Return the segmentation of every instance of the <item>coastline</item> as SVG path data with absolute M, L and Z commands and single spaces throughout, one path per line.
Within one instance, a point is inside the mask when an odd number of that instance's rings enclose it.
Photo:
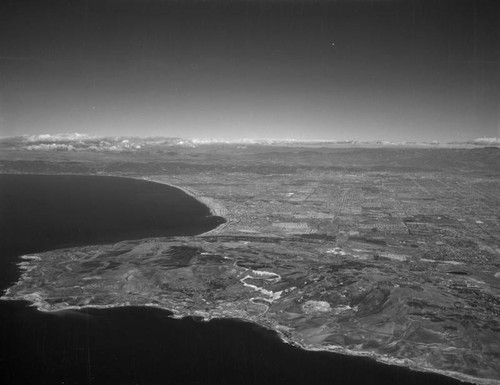
M 368 357 L 373 359 L 378 362 L 402 367 L 421 372 L 429 372 L 443 375 L 460 380 L 472 382 L 483 385 L 496 385 L 500 384 L 499 380 L 482 379 L 455 372 L 450 372 L 419 366 L 410 360 L 400 360 L 368 352 L 359 352 L 332 345 L 327 346 L 323 348 L 316 348 L 306 345 L 294 340 L 272 325 L 267 325 L 251 318 L 238 318 L 238 315 L 224 315 L 213 317 L 205 317 L 202 313 L 194 312 L 185 312 L 167 308 L 161 305 L 150 303 L 140 305 L 136 305 L 125 302 L 106 305 L 69 306 L 62 309 L 46 309 L 41 302 L 36 301 L 35 295 L 33 298 L 6 298 L 2 297 L 2 299 L 22 300 L 31 302 L 32 306 L 43 312 L 56 312 L 70 310 L 79 310 L 87 308 L 98 308 L 102 309 L 124 307 L 152 307 L 161 309 L 168 312 L 170 317 L 176 319 L 180 319 L 188 317 L 198 317 L 208 322 L 212 319 L 234 319 L 255 324 L 277 333 L 280 339 L 287 344 L 298 347 L 304 350 L 324 352 L 330 352 L 353 356 Z M 126 178 L 144 180 L 165 185 L 176 188 L 191 196 L 208 207 L 212 215 L 222 216 L 226 214 L 224 207 L 213 200 L 203 196 L 193 190 L 153 179 L 125 177 Z M 195 237 L 210 235 L 217 235 L 230 222 L 225 216 L 226 222 L 205 233 L 194 236 Z
M 178 189 L 195 199 L 204 205 L 208 208 L 212 216 L 218 216 L 224 218 L 225 222 L 219 225 L 215 228 L 204 233 L 195 235 L 199 237 L 202 236 L 206 236 L 217 235 L 231 222 L 227 215 L 227 211 L 223 205 L 217 202 L 211 198 L 206 197 L 195 191 L 186 187 L 181 186 L 159 180 L 158 179 L 145 177 L 139 178 L 132 177 L 131 179 L 143 180 L 149 182 L 156 183 L 164 185 Z
M 81 311 L 85 309 L 111 309 L 127 307 L 144 308 L 155 308 L 166 312 L 168 317 L 175 319 L 194 318 L 204 322 L 220 319 L 233 320 L 240 322 L 247 322 L 273 332 L 284 343 L 306 351 L 333 353 L 356 357 L 366 357 L 383 364 L 396 366 L 419 372 L 437 374 L 478 385 L 500 385 L 500 380 L 476 377 L 453 371 L 440 370 L 419 364 L 410 359 L 398 359 L 367 351 L 356 351 L 333 345 L 329 345 L 322 347 L 316 347 L 302 343 L 277 325 L 259 320 L 245 314 L 237 313 L 220 313 L 214 316 L 209 314 L 202 310 L 188 310 L 183 308 L 167 307 L 163 304 L 149 302 L 143 303 L 119 302 L 102 305 L 91 304 L 76 306 L 60 303 L 56 305 L 48 304 L 43 297 L 36 292 L 26 295 L 12 295 L 9 287 L 0 298 L 0 300 L 11 301 L 25 301 L 33 308 L 43 313 L 55 313 L 69 311 Z M 36 267 L 31 264 L 36 263 L 41 259 L 36 253 L 19 257 L 23 260 L 18 264 L 21 270 L 24 270 L 19 279 L 13 286 L 20 285 L 27 278 L 30 271 Z
M 420 372 L 428 372 L 438 374 L 479 385 L 500 385 L 500 380 L 488 379 L 483 379 L 456 372 L 440 370 L 432 368 L 423 367 L 408 359 L 396 359 L 370 352 L 361 352 L 348 349 L 338 346 L 330 345 L 325 348 L 316 348 L 305 345 L 286 336 L 282 331 L 278 329 L 252 319 L 229 317 L 207 317 L 202 314 L 179 314 L 174 310 L 165 308 L 156 304 L 144 305 L 162 309 L 172 313 L 172 318 L 179 319 L 187 317 L 200 317 L 203 321 L 208 322 L 212 319 L 235 319 L 240 321 L 249 322 L 272 331 L 276 333 L 282 342 L 299 348 L 308 351 L 327 352 L 359 357 L 367 357 L 384 364 L 399 366 Z M 217 235 L 228 225 L 230 221 L 227 217 L 227 212 L 223 206 L 212 199 L 204 196 L 191 189 L 153 179 L 142 178 L 145 180 L 166 185 L 177 188 L 204 204 L 209 208 L 212 215 L 222 216 L 227 221 L 212 230 L 197 236 Z
M 370 352 L 365 352 L 355 351 L 332 345 L 325 348 L 316 348 L 305 345 L 285 335 L 279 328 L 275 328 L 265 323 L 260 322 L 251 318 L 243 318 L 236 315 L 209 317 L 200 312 L 187 313 L 165 307 L 158 304 L 150 303 L 139 305 L 126 302 L 104 305 L 68 306 L 64 308 L 51 309 L 50 306 L 44 306 L 42 301 L 34 301 L 34 298 L 5 298 L 3 295 L 0 300 L 15 301 L 25 301 L 30 303 L 30 306 L 43 313 L 55 313 L 69 311 L 80 311 L 86 309 L 112 309 L 126 307 L 142 308 L 147 307 L 158 309 L 165 311 L 170 318 L 179 320 L 187 318 L 195 318 L 203 322 L 208 322 L 219 319 L 232 320 L 252 324 L 273 332 L 284 343 L 306 351 L 339 354 L 347 356 L 369 358 L 379 363 L 387 365 L 396 366 L 423 373 L 431 373 L 441 375 L 472 384 L 483 385 L 499 385 L 500 381 L 493 379 L 484 379 L 456 372 L 442 370 L 420 366 L 409 359 L 396 359 Z

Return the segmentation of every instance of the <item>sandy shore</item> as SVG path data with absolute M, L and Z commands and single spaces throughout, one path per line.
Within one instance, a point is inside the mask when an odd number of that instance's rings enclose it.
M 211 198 L 201 195 L 200 193 L 186 187 L 181 186 L 169 183 L 159 180 L 152 178 L 135 178 L 137 179 L 144 180 L 155 183 L 161 184 L 178 189 L 200 202 L 209 208 L 211 215 L 221 217 L 225 219 L 226 221 L 215 228 L 207 232 L 197 235 L 199 236 L 216 235 L 220 235 L 221 231 L 227 226 L 230 221 L 227 216 L 227 211 L 223 205 Z

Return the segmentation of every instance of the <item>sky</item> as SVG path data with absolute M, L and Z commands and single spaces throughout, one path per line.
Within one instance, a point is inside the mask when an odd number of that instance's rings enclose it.
M 0 136 L 72 132 L 108 136 L 160 136 L 192 138 L 271 138 L 331 140 L 455 141 L 499 136 L 500 116 L 500 3 L 496 0 L 205 0 L 145 0 L 31 1 L 5 0 L 0 7 Z

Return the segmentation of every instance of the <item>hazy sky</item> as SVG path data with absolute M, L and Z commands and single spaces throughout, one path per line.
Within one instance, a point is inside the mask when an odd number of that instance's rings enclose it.
M 270 0 L 180 1 L 158 0 L 12 1 L 0 7 L 0 136 L 69 132 L 109 135 L 251 138 L 427 140 L 445 141 L 497 136 L 499 113 L 500 2 L 496 0 Z

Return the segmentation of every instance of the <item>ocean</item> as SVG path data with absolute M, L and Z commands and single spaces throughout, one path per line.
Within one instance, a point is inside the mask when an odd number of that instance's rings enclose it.
M 282 342 L 274 332 L 241 320 L 215 320 L 205 322 L 195 318 L 173 319 L 168 311 L 154 308 L 134 307 L 71 310 L 51 313 L 40 312 L 23 301 L 0 301 L 0 380 L 2 384 L 299 384 L 459 384 L 457 380 L 435 374 L 419 372 L 405 368 L 378 363 L 370 359 L 323 352 L 305 351 Z M 178 189 L 161 184 L 126 178 L 112 177 L 63 175 L 0 175 L 0 290 L 5 290 L 19 278 L 19 255 L 65 247 L 116 242 L 121 240 L 199 234 L 214 228 L 223 222 L 222 218 L 212 216 L 208 207 Z

